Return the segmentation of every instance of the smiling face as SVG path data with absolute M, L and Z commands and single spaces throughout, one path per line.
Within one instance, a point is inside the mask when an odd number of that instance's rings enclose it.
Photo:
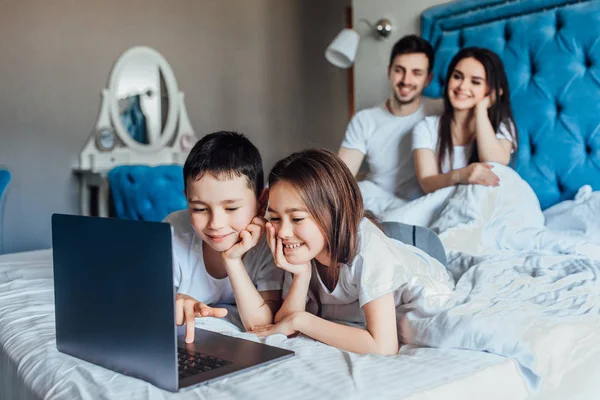
M 420 100 L 424 89 L 430 81 L 428 73 L 429 60 L 424 53 L 411 53 L 409 54 L 401 54 L 396 56 L 388 71 L 388 76 L 393 93 L 393 97 L 398 104 L 405 105 Z
M 291 264 L 305 264 L 316 258 L 321 264 L 330 265 L 325 235 L 309 211 L 297 190 L 290 184 L 284 181 L 280 181 L 271 187 L 269 191 L 269 210 L 270 220 L 276 232 L 277 237 L 282 240 L 284 257 Z
M 239 241 L 239 233 L 245 229 L 257 214 L 259 206 L 254 190 L 249 187 L 246 176 L 233 177 L 231 180 L 224 177 L 218 178 L 207 172 L 198 180 L 189 179 L 187 183 L 186 195 L 191 219 L 191 223 L 196 233 L 213 249 L 218 252 L 226 251 Z
M 447 85 L 448 95 L 452 107 L 456 110 L 468 110 L 473 108 L 487 95 L 488 91 L 487 79 L 484 66 L 478 61 L 472 57 L 468 57 L 459 61 L 451 75 Z

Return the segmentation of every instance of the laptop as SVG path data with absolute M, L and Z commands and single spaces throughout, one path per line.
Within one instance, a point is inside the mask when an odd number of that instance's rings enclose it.
M 182 388 L 210 382 L 294 356 L 294 352 L 197 328 L 194 343 L 185 344 L 185 327 L 177 327 L 175 323 L 175 292 L 173 284 L 172 227 L 167 223 L 53 214 L 52 219 L 52 233 L 57 347 L 59 351 L 124 374 L 142 379 L 160 388 L 174 392 Z

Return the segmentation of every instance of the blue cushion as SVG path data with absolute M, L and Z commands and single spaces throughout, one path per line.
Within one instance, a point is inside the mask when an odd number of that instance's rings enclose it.
M 4 231 L 3 226 L 4 228 L 4 207 L 6 199 L 6 195 L 8 186 L 11 179 L 11 175 L 9 171 L 5 169 L 0 169 L 0 254 L 2 254 L 4 249 L 3 245 Z
M 162 221 L 169 213 L 187 208 L 187 204 L 184 193 L 183 170 L 180 165 L 152 166 L 119 166 L 109 172 L 108 178 L 114 206 L 115 217 L 122 218 L 149 221 Z
M 516 158 L 515 169 L 534 189 L 544 209 L 564 200 L 572 198 L 581 186 L 587 184 L 600 191 L 600 46 L 597 41 L 600 36 L 600 1 L 582 0 L 576 3 L 571 0 L 520 1 L 516 0 L 462 0 L 434 7 L 422 13 L 422 36 L 431 42 L 435 50 L 434 79 L 425 94 L 434 97 L 441 97 L 447 68 L 451 59 L 461 48 L 475 46 L 488 48 L 496 52 L 504 61 L 510 85 L 512 105 L 519 134 L 519 147 Z

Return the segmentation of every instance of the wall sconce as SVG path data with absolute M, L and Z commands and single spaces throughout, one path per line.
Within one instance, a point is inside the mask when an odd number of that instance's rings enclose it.
M 360 39 L 359 35 L 354 29 L 345 28 L 338 34 L 327 48 L 325 52 L 325 56 L 328 61 L 335 66 L 342 68 L 350 68 L 354 62 Z M 391 33 L 393 27 L 391 23 L 388 19 L 383 18 L 377 21 L 375 25 L 370 24 L 366 19 L 362 18 L 358 22 L 364 22 L 370 27 L 373 34 L 377 39 L 381 40 L 388 37 Z

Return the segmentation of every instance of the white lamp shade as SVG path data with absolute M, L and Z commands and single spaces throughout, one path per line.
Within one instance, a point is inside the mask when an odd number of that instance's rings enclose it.
M 328 47 L 325 52 L 326 59 L 332 64 L 341 68 L 350 68 L 354 62 L 360 38 L 359 34 L 355 31 L 351 29 L 343 29 L 335 38 Z

